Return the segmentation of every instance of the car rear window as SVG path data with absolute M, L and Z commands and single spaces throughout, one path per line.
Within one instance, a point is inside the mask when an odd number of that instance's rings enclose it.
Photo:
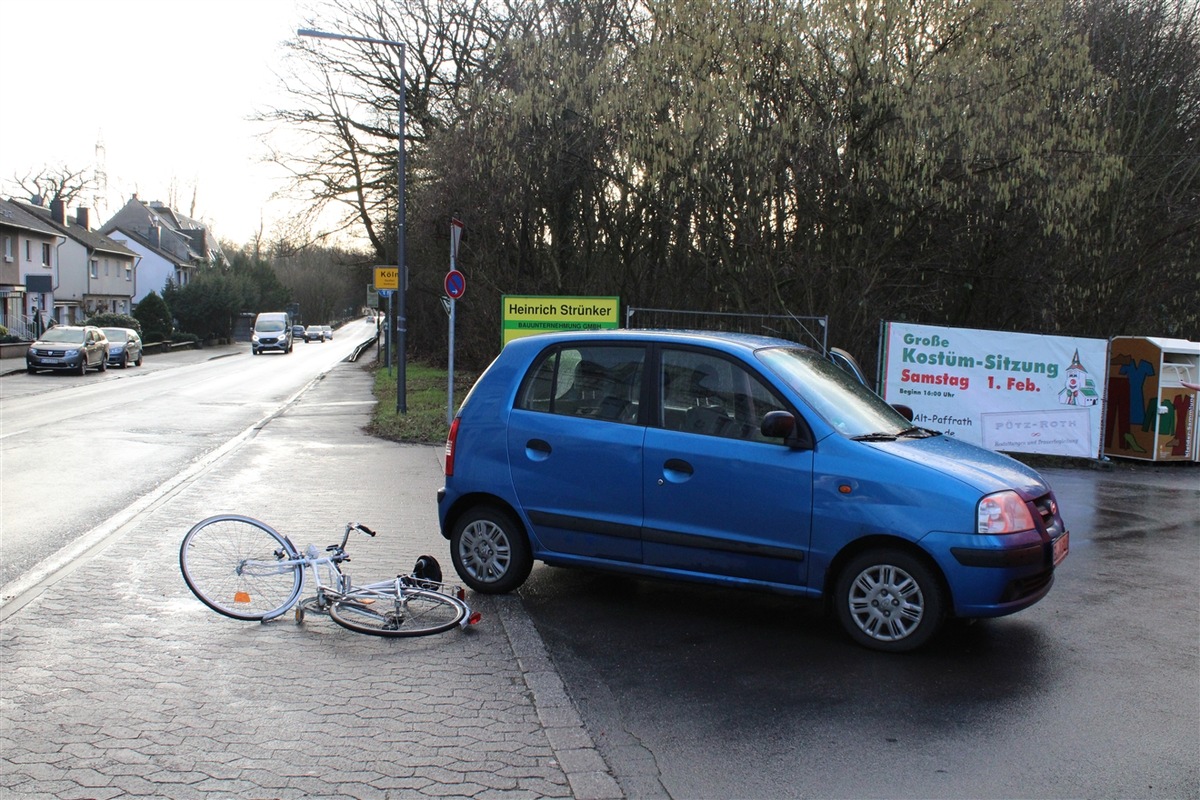
M 518 396 L 516 406 L 525 410 L 630 423 L 637 421 L 645 359 L 645 348 L 637 346 L 584 345 L 559 347 L 545 352 L 532 366 Z

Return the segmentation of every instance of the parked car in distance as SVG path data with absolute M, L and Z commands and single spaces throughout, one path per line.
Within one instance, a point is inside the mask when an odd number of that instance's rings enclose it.
M 311 325 L 305 328 L 304 336 L 305 342 L 318 341 L 324 342 L 325 336 L 322 326 L 315 325 Z
M 143 362 L 143 352 L 142 341 L 137 331 L 129 328 L 107 327 L 102 329 L 109 343 L 108 358 L 108 364 L 122 368 L 127 368 L 131 362 L 136 366 L 141 366 Z
M 46 330 L 30 346 L 26 353 L 27 371 L 32 374 L 40 370 L 68 370 L 83 375 L 89 367 L 102 372 L 107 369 L 109 344 L 102 329 L 92 326 L 67 326 L 57 325 Z
M 633 575 L 765 590 L 825 601 L 851 640 L 870 648 L 898 653 L 926 644 L 948 618 L 998 617 L 1028 608 L 1049 593 L 1057 566 L 1068 553 L 1069 537 L 1050 486 L 1036 471 L 1013 459 L 916 425 L 820 353 L 791 341 L 740 334 L 623 330 L 550 333 L 509 342 L 472 388 L 451 424 L 445 452 L 445 481 L 437 496 L 439 523 L 460 578 L 475 591 L 500 594 L 520 587 L 537 559 L 551 565 L 598 568 Z
M 292 324 L 289 315 L 285 312 L 262 312 L 257 315 L 254 324 L 251 337 L 251 347 L 253 356 L 270 351 L 278 351 L 286 354 L 292 352 L 293 344 Z
M 333 339 L 333 331 L 332 327 L 328 325 L 324 325 L 322 328 L 324 335 L 325 339 L 332 341 Z

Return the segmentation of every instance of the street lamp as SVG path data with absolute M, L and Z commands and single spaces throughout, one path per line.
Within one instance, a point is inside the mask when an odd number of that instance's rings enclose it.
M 398 268 L 397 311 L 396 325 L 398 369 L 397 384 L 397 412 L 403 414 L 407 413 L 406 392 L 406 295 L 407 276 L 405 252 L 405 228 L 406 218 L 405 207 L 406 165 L 404 144 L 405 122 L 405 66 L 406 44 L 397 41 L 308 29 L 298 29 L 298 36 L 358 42 L 399 48 L 398 145 L 397 179 L 398 183 L 397 255 Z

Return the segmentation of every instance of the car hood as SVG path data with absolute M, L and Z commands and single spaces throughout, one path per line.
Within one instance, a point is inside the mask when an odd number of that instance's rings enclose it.
M 31 343 L 30 348 L 47 349 L 80 349 L 85 346 L 81 343 L 72 343 L 43 341 L 39 340 Z
M 877 442 L 870 445 L 888 453 L 958 479 L 985 493 L 1013 488 L 1027 500 L 1038 497 L 1050 490 L 1048 484 L 1034 469 L 1012 458 L 944 435 L 922 439 L 900 439 L 893 442 Z

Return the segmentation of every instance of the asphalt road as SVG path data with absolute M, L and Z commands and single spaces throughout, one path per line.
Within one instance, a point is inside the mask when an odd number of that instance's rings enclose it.
M 817 607 L 777 596 L 600 575 L 539 565 L 520 594 L 587 726 L 627 796 L 646 798 L 1200 798 L 1200 466 L 1121 465 L 1105 470 L 1047 469 L 1072 534 L 1072 550 L 1046 600 L 1015 616 L 954 627 L 923 651 L 901 656 L 872 653 L 849 643 Z
M 279 412 L 318 376 L 324 373 L 375 332 L 372 323 L 357 319 L 342 327 L 332 342 L 294 345 L 294 353 L 251 356 L 247 344 L 147 355 L 142 366 L 81 376 L 65 373 L 24 374 L 24 361 L 6 360 L 0 369 L 21 371 L 0 378 L 0 457 L 3 467 L 0 567 L 1 587 L 106 520 L 156 492 L 251 428 Z

